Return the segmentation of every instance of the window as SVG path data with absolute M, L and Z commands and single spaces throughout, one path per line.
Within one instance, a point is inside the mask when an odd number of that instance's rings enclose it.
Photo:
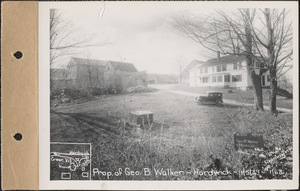
M 214 73 L 214 71 L 215 67 L 213 65 L 212 69 L 212 73 Z
M 242 80 L 242 75 L 233 75 L 232 78 L 232 82 L 241 82 Z
M 212 82 L 215 83 L 216 81 L 216 76 L 212 76 Z
M 218 76 L 217 79 L 218 82 L 222 82 L 223 80 L 223 76 Z
M 255 63 L 256 68 L 264 68 L 264 64 L 263 63 L 255 62 L 256 64 Z
M 208 67 L 205 67 L 205 71 L 203 72 L 208 73 Z
M 233 64 L 233 69 L 236 70 L 238 69 L 238 64 L 236 63 Z
M 240 62 L 238 63 L 239 69 L 242 69 L 242 62 Z
M 267 75 L 267 82 L 270 82 L 270 75 Z
M 203 77 L 203 83 L 208 83 L 209 82 L 209 78 L 207 77 Z
M 265 86 L 265 76 L 262 76 L 261 81 L 262 86 Z
M 217 72 L 221 72 L 221 66 L 217 66 Z
M 203 72 L 203 68 L 200 68 L 200 74 L 204 73 Z
M 230 75 L 224 75 L 224 82 L 230 82 Z
M 259 63 L 255 62 L 255 68 L 260 68 Z
M 227 65 L 222 65 L 222 71 L 226 71 L 227 69 Z

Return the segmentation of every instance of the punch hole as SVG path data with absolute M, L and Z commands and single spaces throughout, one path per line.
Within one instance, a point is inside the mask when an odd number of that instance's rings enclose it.
M 22 138 L 22 134 L 20 133 L 16 133 L 13 137 L 18 141 L 20 141 Z
M 18 51 L 14 53 L 15 58 L 20 59 L 23 57 L 23 53 L 20 51 Z

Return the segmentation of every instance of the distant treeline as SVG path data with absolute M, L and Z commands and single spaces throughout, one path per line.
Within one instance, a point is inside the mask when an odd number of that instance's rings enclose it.
M 147 74 L 147 78 L 148 84 L 172 84 L 179 83 L 179 76 L 175 75 L 163 74 Z

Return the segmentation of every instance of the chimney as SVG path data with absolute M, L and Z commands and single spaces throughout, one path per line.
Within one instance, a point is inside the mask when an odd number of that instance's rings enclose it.
M 217 51 L 217 59 L 220 60 L 220 51 Z

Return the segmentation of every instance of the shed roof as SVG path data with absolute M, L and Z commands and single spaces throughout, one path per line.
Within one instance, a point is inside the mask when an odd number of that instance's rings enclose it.
M 138 71 L 132 63 L 121 62 L 117 61 L 103 60 L 98 60 L 82 58 L 72 57 L 73 61 L 78 65 L 91 65 L 105 68 L 109 62 L 115 70 L 118 70 L 126 72 L 138 72 Z
M 131 63 L 122 62 L 114 61 L 109 61 L 109 62 L 115 70 L 118 70 L 126 72 L 138 72 L 138 71 L 135 66 Z
M 70 58 L 73 59 L 76 64 L 81 65 L 85 65 L 90 64 L 88 65 L 93 65 L 101 67 L 106 67 L 106 66 L 108 62 L 109 61 L 99 60 L 89 59 L 81 58 L 74 57 Z

